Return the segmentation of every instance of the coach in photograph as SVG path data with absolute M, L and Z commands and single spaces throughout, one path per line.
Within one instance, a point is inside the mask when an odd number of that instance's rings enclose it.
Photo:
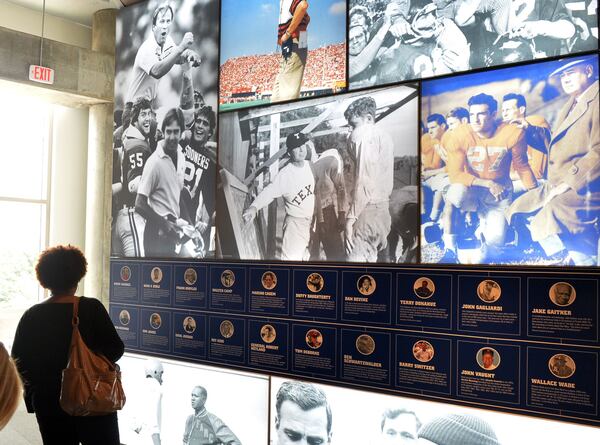
M 171 27 L 174 17 L 174 9 L 170 4 L 164 3 L 156 9 L 152 15 L 152 35 L 146 39 L 137 52 L 130 78 L 129 90 L 126 95 L 126 102 L 132 102 L 139 97 L 145 97 L 152 101 L 156 100 L 158 83 L 163 76 L 169 72 L 174 65 L 189 62 L 196 65 L 200 63 L 199 55 L 190 49 L 195 38 L 191 32 L 186 32 L 180 43 L 176 45 L 170 35 Z
M 315 204 L 315 180 L 309 161 L 306 161 L 309 138 L 303 133 L 292 133 L 287 137 L 286 142 L 287 151 L 290 157 L 290 162 L 280 170 L 271 183 L 261 191 L 248 208 L 244 211 L 242 216 L 245 223 L 249 223 L 255 218 L 258 211 L 267 206 L 276 198 L 282 197 L 285 205 L 285 216 L 283 224 L 283 236 L 281 252 L 281 260 L 287 260 L 300 261 L 308 259 L 308 249 Z
M 508 213 L 509 220 L 516 214 L 534 214 L 529 227 L 533 241 L 538 241 L 548 256 L 566 250 L 571 263 L 577 265 L 595 265 L 597 261 L 598 221 L 600 214 L 600 112 L 597 58 L 583 58 L 566 63 L 553 72 L 550 77 L 559 77 L 562 88 L 569 98 L 560 111 L 554 126 L 549 146 L 548 179 L 542 186 L 526 193 L 513 203 Z
M 350 192 L 350 203 L 345 225 L 345 245 L 347 257 L 350 261 L 363 262 L 376 262 L 380 251 L 387 247 L 387 238 L 391 228 L 391 217 L 389 209 L 389 202 L 393 187 L 394 152 L 392 140 L 389 135 L 379 130 L 376 126 L 377 105 L 372 97 L 366 96 L 353 101 L 345 111 L 344 115 L 352 130 L 349 136 L 347 149 L 353 165 L 353 186 Z
M 189 215 L 184 215 L 185 219 L 180 217 L 180 198 L 184 183 L 185 156 L 179 142 L 184 125 L 183 115 L 180 109 L 174 108 L 168 111 L 163 119 L 162 128 L 164 140 L 159 143 L 156 150 L 148 159 L 141 178 L 136 199 L 136 210 L 147 220 L 144 235 L 144 247 L 146 256 L 163 257 L 171 257 L 176 255 L 175 249 L 181 239 L 182 227 L 189 225 Z
M 276 79 L 271 98 L 271 102 L 275 102 L 299 98 L 308 52 L 308 45 L 307 28 L 310 21 L 310 17 L 307 12 L 309 2 L 305 0 L 281 0 L 277 43 L 282 47 L 282 57 L 278 74 Z
M 331 443 L 332 433 L 332 412 L 325 393 L 314 385 L 308 383 L 293 381 L 288 381 L 281 384 L 276 396 L 276 410 L 275 425 L 277 440 L 276 445 L 292 445 L 296 444 L 327 445 Z
M 190 414 L 186 419 L 183 440 L 183 445 L 214 445 L 218 444 L 231 445 L 241 445 L 240 441 L 227 425 L 217 416 L 207 411 L 205 405 L 207 398 L 207 390 L 203 387 L 198 385 L 193 388 L 191 396 L 191 405 L 194 410 L 194 414 Z

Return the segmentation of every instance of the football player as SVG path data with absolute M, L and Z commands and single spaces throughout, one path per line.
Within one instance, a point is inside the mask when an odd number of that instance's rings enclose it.
M 523 95 L 514 93 L 510 93 L 503 96 L 502 109 L 502 122 L 514 124 L 525 131 L 527 146 L 528 161 L 535 176 L 538 181 L 545 179 L 548 159 L 548 147 L 551 135 L 549 123 L 541 116 L 537 115 L 527 116 L 526 111 L 527 104 Z M 522 193 L 525 189 L 523 184 L 514 168 L 511 168 L 511 179 L 513 182 L 513 193 Z
M 507 224 L 504 214 L 512 199 L 512 182 L 510 178 L 511 163 L 527 189 L 533 189 L 538 185 L 527 159 L 527 145 L 524 131 L 515 125 L 496 122 L 497 102 L 492 96 L 482 93 L 469 98 L 470 124 L 461 126 L 450 132 L 443 142 L 444 147 L 448 153 L 448 172 L 451 184 L 446 195 L 447 202 L 464 212 L 468 211 L 477 212 L 480 221 L 479 232 L 484 257 L 493 258 L 495 248 L 504 246 Z M 457 247 L 450 242 L 448 248 Z
M 432 191 L 433 195 L 430 218 L 433 222 L 439 218 L 443 196 L 443 187 L 439 187 L 441 178 L 440 175 L 445 176 L 447 181 L 447 175 L 445 172 L 445 163 L 440 155 L 440 151 L 439 144 L 447 128 L 447 124 L 443 115 L 439 114 L 432 114 L 427 117 L 428 138 L 422 138 L 421 150 L 423 187 Z M 426 208 L 425 198 L 423 202 Z
M 461 124 L 469 124 L 469 113 L 467 109 L 462 107 L 456 107 L 449 111 L 446 115 L 446 121 L 448 129 L 452 130 L 456 128 Z
M 122 173 L 122 191 L 121 196 L 123 207 L 118 214 L 114 232 L 113 244 L 115 253 L 125 256 L 144 256 L 143 237 L 145 222 L 144 218 L 135 210 L 135 202 L 139 183 L 146 161 L 151 153 L 149 142 L 152 129 L 153 112 L 149 98 L 139 97 L 135 102 L 132 109 L 130 126 L 126 129 L 123 135 L 123 155 L 121 167 Z
M 190 215 L 194 219 L 193 224 L 201 234 L 204 242 L 205 250 L 209 248 L 210 236 L 210 228 L 214 220 L 215 204 L 216 164 L 216 156 L 214 144 L 210 144 L 209 140 L 213 135 L 216 124 L 216 116 L 211 106 L 201 106 L 195 114 L 194 123 L 191 130 L 191 138 L 184 150 L 185 160 L 185 173 L 184 186 L 181 197 L 181 206 L 186 206 L 187 210 L 181 213 Z

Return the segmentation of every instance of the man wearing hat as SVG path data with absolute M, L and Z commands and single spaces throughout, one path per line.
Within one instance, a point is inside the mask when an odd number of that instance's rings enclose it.
M 441 417 L 435 418 L 420 428 L 418 434 L 419 439 L 418 444 L 453 445 L 500 445 L 498 439 L 491 425 L 482 419 L 470 414 L 449 414 Z
M 595 225 L 600 215 L 600 121 L 599 90 L 597 78 L 598 58 L 594 56 L 579 59 L 566 63 L 552 73 L 550 77 L 559 76 L 564 93 L 570 96 L 557 117 L 549 146 L 548 180 L 542 186 L 528 192 L 515 201 L 506 213 L 509 221 L 517 214 L 533 215 L 529 226 L 532 240 L 539 242 L 548 256 L 567 250 L 568 254 L 567 260 L 576 265 L 596 265 L 598 233 Z
M 307 155 L 309 140 L 305 133 L 291 133 L 286 140 L 286 144 L 290 162 L 282 168 L 269 185 L 264 188 L 244 212 L 242 216 L 246 224 L 252 221 L 259 210 L 269 205 L 274 199 L 282 197 L 285 205 L 285 218 L 283 224 L 283 235 L 281 255 L 281 260 L 289 260 L 300 261 L 308 259 L 308 247 L 310 239 L 310 232 L 315 206 L 315 197 L 314 193 L 315 183 L 313 172 L 309 162 L 305 160 Z
M 559 354 L 554 356 L 550 365 L 550 369 L 553 374 L 558 377 L 563 378 L 567 378 L 574 374 L 574 370 L 570 365 L 569 367 L 567 356 Z

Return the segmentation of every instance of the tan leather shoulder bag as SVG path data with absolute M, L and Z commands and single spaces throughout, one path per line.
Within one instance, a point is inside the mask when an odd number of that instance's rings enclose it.
M 69 360 L 67 366 L 62 372 L 62 381 L 60 397 L 60 405 L 65 412 L 73 416 L 89 416 L 106 415 L 121 409 L 124 405 L 126 400 L 121 381 L 121 375 L 118 365 L 114 364 L 101 354 L 96 354 L 87 347 L 81 336 L 79 329 L 79 323 L 78 310 L 80 298 L 75 297 L 73 308 L 72 328 L 72 337 L 70 345 Z

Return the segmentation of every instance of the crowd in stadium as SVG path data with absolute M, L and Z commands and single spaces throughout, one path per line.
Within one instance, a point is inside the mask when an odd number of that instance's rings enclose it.
M 274 52 L 273 54 L 243 56 L 229 59 L 220 67 L 220 103 L 230 103 L 258 98 L 264 93 L 272 90 L 278 70 L 280 55 Z M 344 43 L 317 48 L 308 52 L 308 58 L 305 70 L 302 89 L 333 88 L 336 82 L 343 82 L 345 78 L 345 46 Z M 257 94 L 249 96 L 240 94 L 241 98 L 231 97 L 238 93 L 249 93 L 250 91 Z

